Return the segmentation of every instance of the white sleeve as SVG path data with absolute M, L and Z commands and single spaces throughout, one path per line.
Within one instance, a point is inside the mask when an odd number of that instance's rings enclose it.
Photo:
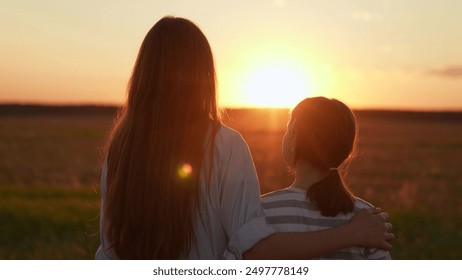
M 107 250 L 107 242 L 104 233 L 103 226 L 105 201 L 107 190 L 107 175 L 108 171 L 107 164 L 107 156 L 103 165 L 101 180 L 101 197 L 100 220 L 100 227 L 99 231 L 100 239 L 100 245 L 95 254 L 95 259 L 100 260 L 119 259 L 115 253 L 112 249 Z
M 273 233 L 274 229 L 267 224 L 261 204 L 259 185 L 253 161 L 250 154 L 249 148 L 243 138 L 239 134 L 231 139 L 231 148 L 225 162 L 220 162 L 225 165 L 222 170 L 220 179 L 222 186 L 220 209 L 220 216 L 224 228 L 228 236 L 229 240 L 227 249 L 224 254 L 224 259 L 242 259 L 242 254 L 249 249 L 259 241 Z

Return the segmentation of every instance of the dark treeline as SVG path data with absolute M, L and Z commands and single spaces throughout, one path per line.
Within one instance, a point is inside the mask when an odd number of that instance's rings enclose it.
M 462 111 L 416 111 L 394 110 L 355 110 L 354 112 L 356 116 L 360 119 L 378 119 L 401 120 L 430 121 L 460 122 L 462 125 Z
M 105 116 L 116 115 L 118 107 L 114 106 L 86 105 L 34 105 L 30 104 L 26 105 L 16 104 L 0 104 L 0 117 L 43 116 L 79 116 L 83 117 L 88 116 L 95 116 L 100 115 Z M 366 109 L 364 110 L 354 110 L 357 118 L 378 119 L 411 120 L 421 121 L 424 120 L 432 121 L 431 120 L 439 121 L 462 122 L 462 111 L 417 111 L 395 110 L 386 110 Z M 246 112 L 254 111 L 264 115 L 266 110 L 264 109 L 230 109 L 226 111 L 231 116 L 235 114 L 242 114 Z M 288 109 L 274 109 L 283 111 L 285 115 Z
M 51 116 L 49 117 L 58 116 L 81 116 L 112 115 L 116 115 L 118 107 L 114 106 L 85 105 L 58 105 L 54 106 L 50 105 L 31 105 L 9 104 L 0 104 L 0 117 L 11 116 L 17 117 L 26 116 Z

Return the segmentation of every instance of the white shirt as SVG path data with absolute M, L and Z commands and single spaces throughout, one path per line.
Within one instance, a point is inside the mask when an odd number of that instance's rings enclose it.
M 198 219 L 196 226 L 197 245 L 189 253 L 186 259 L 241 259 L 243 254 L 260 240 L 275 232 L 273 228 L 267 225 L 262 207 L 261 208 L 259 185 L 253 161 L 247 144 L 238 132 L 222 124 L 216 135 L 212 174 L 210 180 L 210 187 L 208 192 L 205 182 L 207 177 L 204 170 L 201 175 L 200 186 L 201 190 L 200 197 L 202 220 Z M 118 258 L 113 250 L 103 250 L 108 244 L 100 229 L 101 244 L 96 253 L 96 259 L 114 259 Z M 102 202 L 101 210 L 103 209 L 107 185 L 106 186 L 107 169 L 106 164 L 103 168 L 101 184 Z M 102 229 L 103 211 L 101 211 L 100 224 Z M 204 169 L 210 165 L 206 161 Z M 205 161 L 209 158 L 206 154 Z

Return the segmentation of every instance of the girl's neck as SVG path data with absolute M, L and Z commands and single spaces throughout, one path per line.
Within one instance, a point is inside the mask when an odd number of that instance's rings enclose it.
M 309 163 L 299 162 L 298 162 L 295 167 L 295 178 L 291 186 L 292 187 L 300 189 L 307 190 L 314 184 L 320 181 L 328 175 L 324 173 L 326 172 L 321 172 L 318 170 L 312 167 Z

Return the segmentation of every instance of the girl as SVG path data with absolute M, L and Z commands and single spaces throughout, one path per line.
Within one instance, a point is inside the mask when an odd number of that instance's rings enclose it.
M 352 156 L 354 147 L 356 132 L 355 118 L 351 110 L 344 104 L 338 100 L 321 97 L 306 98 L 294 108 L 283 141 L 283 153 L 285 161 L 295 175 L 294 181 L 290 187 L 267 194 L 262 197 L 263 206 L 269 223 L 278 231 L 314 231 L 334 227 L 345 224 L 361 209 L 372 207 L 369 203 L 353 196 L 346 186 L 338 170 L 339 166 Z M 349 247 L 342 250 L 322 256 L 321 259 L 390 259 L 389 253 L 375 248 L 355 247 Z
M 259 187 L 252 159 L 247 145 L 239 133 L 221 124 L 216 102 L 215 70 L 211 49 L 206 38 L 199 28 L 190 21 L 182 18 L 166 17 L 155 24 L 145 37 L 139 52 L 128 88 L 127 100 L 114 125 L 107 147 L 101 182 L 102 204 L 100 218 L 100 233 L 101 245 L 96 254 L 96 259 L 207 259 L 242 258 L 244 252 L 248 251 L 245 257 L 254 258 L 273 257 L 277 258 L 303 256 L 315 256 L 351 245 L 381 246 L 390 249 L 389 240 L 393 239 L 393 234 L 388 232 L 390 225 L 386 222 L 387 214 L 373 215 L 367 212 L 360 213 L 353 222 L 337 229 L 312 233 L 273 234 L 273 229 L 267 225 L 260 200 Z M 297 246 L 299 251 L 292 249 L 302 241 L 306 247 Z M 350 237 L 341 239 L 342 234 Z

